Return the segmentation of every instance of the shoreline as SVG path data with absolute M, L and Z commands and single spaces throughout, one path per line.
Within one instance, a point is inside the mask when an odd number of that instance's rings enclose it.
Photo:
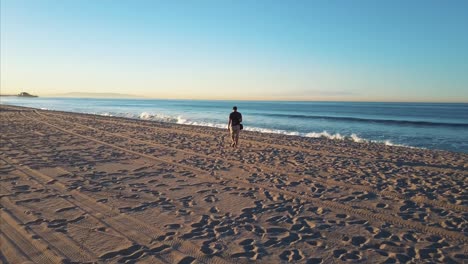
M 0 235 L 2 258 L 10 262 L 30 261 L 39 263 L 67 261 L 90 262 L 124 262 L 128 260 L 145 263 L 191 263 L 196 261 L 210 263 L 250 262 L 269 263 L 289 262 L 300 263 L 327 263 L 339 261 L 357 261 L 361 263 L 404 262 L 447 262 L 462 263 L 468 256 L 468 224 L 462 219 L 468 212 L 467 188 L 468 154 L 436 150 L 418 149 L 318 138 L 310 138 L 246 131 L 241 134 L 240 148 L 229 148 L 229 135 L 225 129 L 77 113 L 0 105 L 1 125 L 0 170 L 2 174 L 0 193 L 2 229 Z
M 254 127 L 253 128 L 247 127 L 245 131 L 249 133 L 259 133 L 273 136 L 278 135 L 288 137 L 296 137 L 314 139 L 336 140 L 338 141 L 351 142 L 361 144 L 380 144 L 388 146 L 424 150 L 460 153 L 468 154 L 468 152 L 439 149 L 434 149 L 423 147 L 418 147 L 409 145 L 394 143 L 390 140 L 377 140 L 362 138 L 354 133 L 350 135 L 343 135 L 339 133 L 331 134 L 325 130 L 321 132 L 305 132 L 289 131 L 278 129 Z M 96 113 L 74 112 L 70 111 L 56 110 L 41 108 L 36 108 L 3 104 L 6 106 L 30 108 L 31 109 L 43 110 L 66 113 L 88 115 L 94 116 L 92 115 L 114 118 L 118 119 L 118 118 L 144 121 L 149 122 L 163 123 L 186 126 L 203 127 L 213 129 L 220 129 L 219 131 L 227 128 L 222 128 L 220 124 L 215 124 L 207 123 L 203 125 L 196 121 L 189 123 L 166 121 L 155 119 L 138 117 L 132 117 L 116 115 L 112 115 L 107 113 L 100 114 Z

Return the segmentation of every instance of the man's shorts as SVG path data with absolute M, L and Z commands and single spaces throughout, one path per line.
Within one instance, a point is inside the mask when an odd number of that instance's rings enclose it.
M 231 135 L 238 135 L 240 130 L 240 125 L 234 125 L 236 126 L 232 126 L 230 127 L 230 131 Z

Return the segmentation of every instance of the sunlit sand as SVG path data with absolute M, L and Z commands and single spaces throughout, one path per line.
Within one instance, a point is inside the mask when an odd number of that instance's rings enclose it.
M 467 188 L 468 154 L 388 146 L 370 143 L 359 143 L 343 140 L 317 139 L 242 131 L 239 149 L 231 149 L 228 132 L 224 129 L 180 125 L 119 118 L 1 106 L 0 145 L 0 199 L 1 205 L 0 262 L 13 263 L 107 262 L 116 263 L 228 263 L 232 262 L 287 263 L 329 263 L 353 262 L 365 263 L 464 262 L 468 259 Z

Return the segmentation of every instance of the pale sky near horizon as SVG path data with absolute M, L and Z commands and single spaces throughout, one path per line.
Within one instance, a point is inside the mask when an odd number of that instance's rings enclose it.
M 391 101 L 417 101 L 468 102 L 468 1 L 460 0 L 442 1 L 428 0 L 400 1 L 343 0 L 319 1 L 101 1 L 81 0 L 47 1 L 1 0 L 1 94 L 13 94 L 25 91 L 40 95 L 60 94 L 74 92 L 118 93 L 160 98 L 207 99 Z

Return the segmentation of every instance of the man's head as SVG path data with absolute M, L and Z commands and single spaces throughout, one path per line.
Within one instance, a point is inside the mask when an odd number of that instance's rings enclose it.
M 237 111 L 237 106 L 234 106 L 233 109 L 233 111 Z

